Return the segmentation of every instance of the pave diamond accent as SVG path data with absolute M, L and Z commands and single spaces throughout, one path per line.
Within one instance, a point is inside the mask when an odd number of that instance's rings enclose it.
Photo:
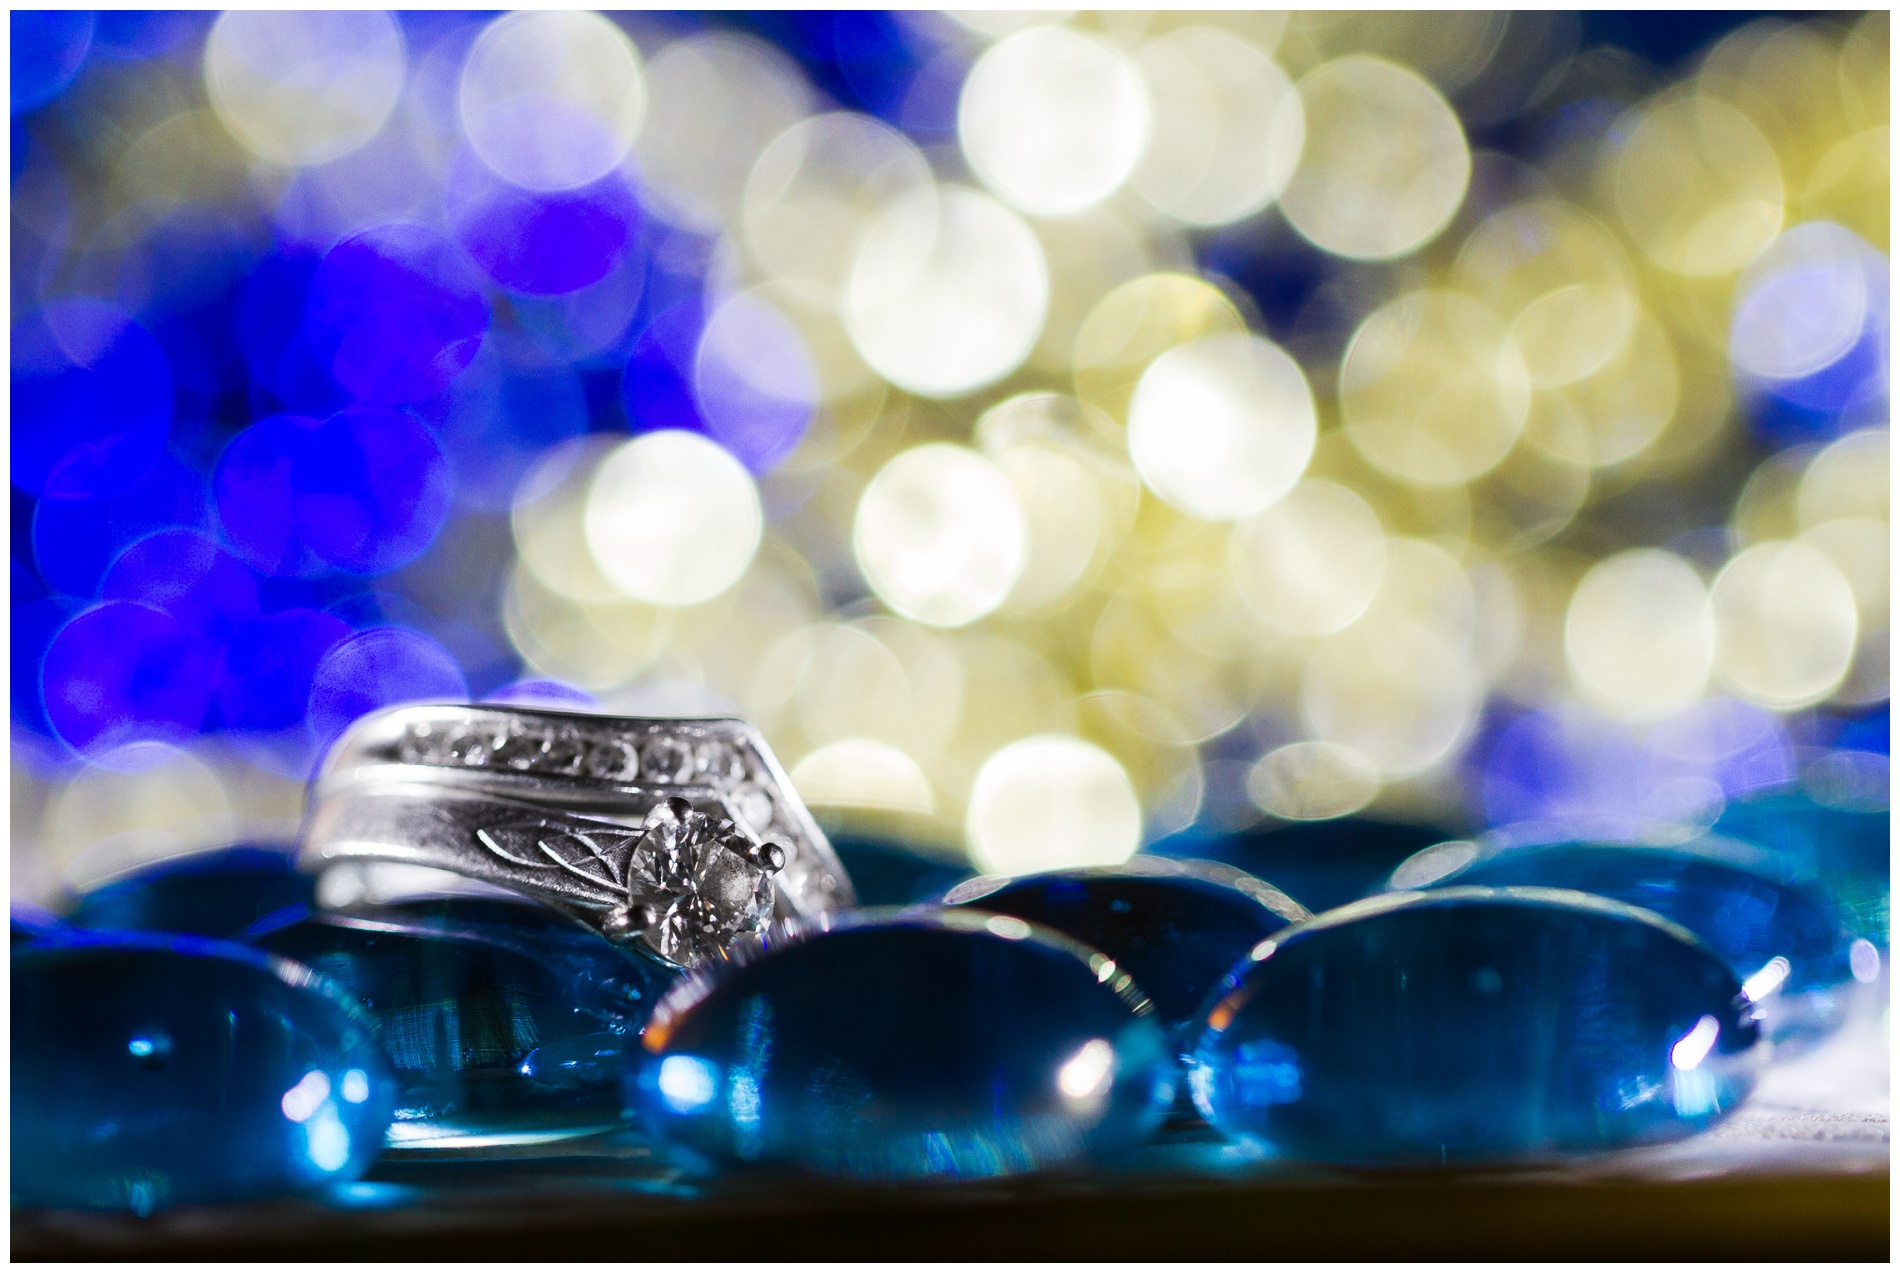
M 727 791 L 757 779 L 743 751 L 722 740 L 659 736 L 640 739 L 596 733 L 572 726 L 548 727 L 498 725 L 445 727 L 424 722 L 407 726 L 396 745 L 396 755 L 403 763 L 548 776 L 585 777 L 610 781 L 667 786 L 699 785 Z

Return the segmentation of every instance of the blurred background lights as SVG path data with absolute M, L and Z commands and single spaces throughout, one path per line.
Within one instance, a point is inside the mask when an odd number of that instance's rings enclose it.
M 438 395 L 474 358 L 490 322 L 490 308 L 464 255 L 435 231 L 414 224 L 393 224 L 368 230 L 337 245 L 324 258 L 310 282 L 305 322 L 312 349 L 339 385 L 362 400 L 386 403 L 409 402 Z
M 969 803 L 967 840 L 975 863 L 987 873 L 1009 875 L 1078 866 L 1115 864 L 1133 856 L 1141 837 L 1141 809 L 1127 774 L 1116 759 L 1100 748 L 1071 736 L 1051 734 L 1026 738 L 1006 746 L 985 761 L 976 779 Z
M 1305 122 L 1305 143 L 1300 163 L 1279 202 L 1297 231 L 1324 251 L 1355 259 L 1384 260 L 1415 251 L 1443 230 L 1462 203 L 1471 174 L 1471 157 L 1461 123 L 1439 91 L 1414 73 L 1383 58 L 1355 55 L 1332 60 L 1305 74 L 1298 86 Z
M 1339 371 L 1339 403 L 1348 438 L 1369 463 L 1397 477 L 1427 486 L 1466 483 L 1495 467 L 1516 443 L 1530 410 L 1529 378 L 1514 340 L 1490 310 L 1464 294 L 1440 289 L 1413 293 L 1383 307 L 1367 318 L 1354 335 Z
M 128 745 L 103 755 L 61 792 L 47 816 L 61 855 L 61 874 L 70 886 L 85 887 L 144 862 L 220 842 L 238 829 L 238 818 L 225 783 L 209 765 L 182 748 L 151 742 Z
M 886 202 L 930 185 L 931 171 L 922 153 L 901 132 L 872 117 L 849 112 L 831 112 L 797 122 L 770 142 L 751 169 L 743 194 L 742 223 L 745 242 L 754 259 L 773 277 L 795 284 L 799 295 L 818 307 L 835 308 L 843 296 L 859 239 Z
M 1264 508 L 1284 496 L 1306 469 L 1315 444 L 1317 421 L 1311 393 L 1300 367 L 1281 348 L 1257 336 L 1234 333 L 1208 336 L 1163 353 L 1142 374 L 1127 411 L 1130 454 L 1145 483 L 1167 502 L 1193 515 L 1210 520 L 1230 520 Z
M 750 696 L 754 701 L 789 698 L 796 724 L 807 739 L 824 744 L 866 739 L 884 742 L 921 761 L 935 761 L 958 724 L 963 704 L 963 670 L 955 648 L 928 630 L 889 616 L 877 616 L 848 624 L 814 624 L 791 632 L 768 650 L 755 674 Z M 879 766 L 888 771 L 898 767 L 893 762 Z
M 468 700 L 467 682 L 454 656 L 437 641 L 423 633 L 397 625 L 377 625 L 348 637 L 326 651 L 311 674 L 309 719 L 321 745 L 326 746 L 360 715 L 394 704 L 415 701 L 455 702 Z
M 1571 600 L 1565 619 L 1565 649 L 1572 675 L 1585 696 L 1615 716 L 1659 719 L 1695 701 L 1703 694 L 1714 656 L 1714 627 L 1704 586 L 1692 567 L 1677 556 L 1660 550 L 1642 549 L 1622 553 L 1599 562 L 1584 576 Z
M 1475 594 L 1464 571 L 1444 549 L 1418 539 L 1388 540 L 1386 570 L 1372 604 L 1355 623 L 1314 643 L 1300 676 L 1299 700 L 1302 717 L 1318 740 L 1351 748 L 1383 777 L 1405 777 L 1421 773 L 1445 759 L 1475 725 L 1486 687 L 1474 644 L 1479 616 Z
M 1152 106 L 1151 136 L 1133 176 L 1134 187 L 1154 208 L 1189 225 L 1220 225 L 1250 217 L 1277 198 L 1291 177 L 1305 144 L 1305 117 L 1298 92 L 1279 67 L 1257 47 L 1228 32 L 1209 26 L 1188 26 L 1144 43 L 1135 56 Z
M 1509 326 L 1534 388 L 1547 390 L 1573 383 L 1602 368 L 1626 344 L 1639 309 L 1628 259 L 1609 231 L 1583 210 L 1556 199 L 1539 199 L 1512 206 L 1487 218 L 1460 248 L 1454 273 L 1460 288 L 1489 305 Z
M 1536 389 L 1551 389 L 1572 383 L 1600 369 L 1627 341 L 1637 313 L 1634 299 L 1626 289 L 1614 285 L 1580 284 L 1556 289 L 1526 306 L 1512 323 L 1511 336 L 1525 362 L 1530 381 Z
M 960 25 L 986 39 L 995 39 L 1010 35 L 1029 27 L 1068 20 L 1076 14 L 1076 10 L 944 10 L 944 14 Z
M 853 548 L 865 578 L 880 597 L 897 612 L 933 626 L 956 627 L 971 623 L 995 609 L 1011 591 L 1024 562 L 1025 530 L 1022 510 L 1009 477 L 977 452 L 949 444 L 929 444 L 903 452 L 886 464 L 866 487 L 853 523 Z
M 1318 741 L 1287 744 L 1264 754 L 1246 774 L 1246 791 L 1258 808 L 1281 819 L 1300 821 L 1321 820 L 1345 816 L 1365 807 L 1380 792 L 1380 780 L 1370 764 L 1350 748 Z
M 1059 25 L 1034 26 L 998 41 L 982 54 L 965 80 L 958 108 L 958 135 L 964 153 L 982 182 L 1017 210 L 1044 216 L 1073 214 L 1104 200 L 1127 180 L 1149 141 L 1151 108 L 1143 77 L 1126 55 L 1108 43 Z
M 221 122 L 250 152 L 281 165 L 300 166 L 331 161 L 365 144 L 384 126 L 402 93 L 407 55 L 401 28 L 389 13 L 373 10 L 347 11 L 234 10 L 221 14 L 211 28 L 205 47 L 204 74 L 211 103 Z
M 21 12 L 12 29 L 12 745 L 15 893 L 35 901 L 145 859 L 234 837 L 294 838 L 306 781 L 329 739 L 360 713 L 417 696 L 563 703 L 586 711 L 739 713 L 755 721 L 825 821 L 996 870 L 1113 859 L 1174 833 L 1225 834 L 1349 816 L 1424 824 L 1457 841 L 1503 826 L 1684 840 L 1766 793 L 1801 793 L 1837 814 L 1886 808 L 1891 616 L 1888 15 L 1500 13 Z
M 57 735 L 75 750 L 95 752 L 146 739 L 182 740 L 198 730 L 207 711 L 217 671 L 216 648 L 203 641 L 189 625 L 159 609 L 134 602 L 111 601 L 82 612 L 61 627 L 45 651 L 43 667 L 46 712 Z
M 488 24 L 470 50 L 462 71 L 457 100 L 461 124 L 470 143 L 484 162 L 504 179 L 534 191 L 558 191 L 584 186 L 605 176 L 625 158 L 640 130 L 647 102 L 640 55 L 626 35 L 608 19 L 594 13 L 544 11 L 510 13 Z
M 1800 525 L 1811 528 L 1836 517 L 1870 518 L 1886 523 L 1890 516 L 1890 445 L 1888 428 L 1858 430 L 1832 443 L 1815 455 L 1799 479 L 1795 501 Z
M 1417 632 L 1409 644 L 1394 640 L 1394 634 L 1369 627 L 1351 628 L 1324 641 L 1307 662 L 1300 686 L 1303 716 L 1321 740 L 1355 749 L 1381 776 L 1402 777 L 1420 773 L 1445 758 L 1473 726 L 1485 687 L 1468 653 L 1435 631 Z
M 528 191 L 494 175 L 485 164 L 465 154 L 451 165 L 444 201 L 456 239 L 490 278 L 512 290 L 532 296 L 554 296 L 573 293 L 605 279 L 626 255 L 640 229 L 641 219 L 631 190 L 618 172 L 571 191 Z
M 1386 566 L 1385 539 L 1376 514 L 1359 496 L 1345 487 L 1310 479 L 1299 484 L 1281 501 L 1235 525 L 1232 563 L 1241 596 L 1254 611 L 1278 629 L 1298 635 L 1317 636 L 1344 628 L 1364 613 L 1378 591 Z
M 629 440 L 602 461 L 588 488 L 584 522 L 586 543 L 600 572 L 631 599 L 661 605 L 688 605 L 715 597 L 735 584 L 754 558 L 762 535 L 762 515 L 757 488 L 743 466 L 726 449 L 698 434 L 664 429 Z
M 1716 629 L 1716 668 L 1722 679 L 1747 699 L 1785 711 L 1820 701 L 1834 689 L 1848 669 L 1858 630 L 1854 589 L 1828 557 L 1808 544 L 1769 542 L 1748 549 L 1726 564 L 1710 591 Z
M 791 778 L 801 796 L 812 807 L 839 806 L 887 810 L 926 816 L 934 812 L 935 805 L 928 779 L 914 761 L 890 744 L 864 739 L 842 739 L 823 746 L 805 756 L 793 768 Z
M 819 394 L 817 371 L 805 340 L 777 309 L 755 294 L 741 294 L 724 303 L 710 318 L 700 338 L 693 369 L 693 396 L 708 434 L 754 471 L 763 472 L 775 466 L 796 447 L 812 420 Z
M 123 491 L 146 473 L 163 448 L 174 413 L 171 372 L 164 352 L 152 335 L 116 306 L 90 299 L 73 297 L 15 319 L 12 331 L 12 484 L 29 493 L 68 499 Z
M 1614 201 L 1628 233 L 1646 255 L 1663 269 L 1691 276 L 1722 275 L 1739 269 L 1776 236 L 1784 214 L 1784 186 L 1776 154 L 1755 124 L 1743 112 L 1712 96 L 1689 93 L 1668 96 L 1642 110 L 1614 152 Z
M 896 386 L 930 397 L 955 397 L 998 380 L 1023 363 L 1040 332 L 1048 304 L 1048 273 L 1040 246 L 1030 228 L 1006 208 L 977 192 L 955 186 L 919 190 L 896 198 L 863 236 L 853 262 L 844 313 L 853 342 L 868 364 Z
M 591 435 L 548 448 L 517 485 L 511 517 L 514 545 L 521 568 L 531 573 L 540 586 L 562 597 L 578 602 L 604 602 L 620 598 L 620 591 L 597 566 L 587 546 L 585 526 L 587 493 L 599 461 L 620 444 L 606 435 Z
M 1854 233 L 1830 222 L 1811 222 L 1789 228 L 1749 264 L 1742 277 L 1730 338 L 1731 360 L 1738 369 L 1772 380 L 1795 380 L 1810 376 L 1840 361 L 1857 343 L 1874 314 L 1877 300 L 1884 311 L 1887 265 Z
M 1796 542 L 1822 552 L 1839 571 L 1853 593 L 1857 609 L 1856 648 L 1852 664 L 1834 698 L 1850 705 L 1880 700 L 1888 692 L 1890 675 L 1887 665 L 1890 600 L 1891 534 L 1885 521 L 1850 517 L 1830 520 L 1804 533 Z
M 1089 474 L 1074 460 L 1058 452 L 1021 446 L 998 458 L 1015 488 L 1026 518 L 1025 566 L 1010 596 L 1019 604 L 1031 609 L 1061 598 L 1069 592 L 1093 563 L 1105 531 L 1106 513 L 1099 493 Z
M 650 117 L 634 150 L 638 171 L 656 211 L 673 222 L 703 235 L 734 224 L 739 214 L 747 181 L 758 157 L 773 140 L 811 111 L 811 90 L 790 60 L 770 44 L 745 36 L 724 32 L 689 36 L 665 46 L 648 66 Z
M 93 43 L 97 16 L 91 11 L 56 11 L 24 12 L 10 25 L 10 108 L 15 115 L 50 101 L 66 89 L 80 69 Z
M 1617 323 L 1621 336 L 1616 351 L 1604 362 L 1559 387 L 1533 395 L 1524 428 L 1526 440 L 1554 457 L 1590 468 L 1606 467 L 1634 457 L 1654 443 L 1675 418 L 1681 397 L 1681 373 L 1676 351 L 1666 331 L 1651 316 L 1633 308 L 1611 315 L 1618 293 L 1599 293 L 1596 299 L 1582 298 L 1574 305 L 1565 300 L 1566 314 L 1551 313 L 1582 333 L 1580 344 L 1590 339 L 1592 324 Z M 1514 348 L 1523 351 L 1519 338 L 1538 334 L 1526 331 L 1522 315 L 1511 331 Z M 1547 379 L 1554 363 L 1562 367 L 1563 360 L 1540 359 Z
M 1125 419 L 1131 397 L 1140 378 L 1159 354 L 1207 335 L 1242 332 L 1247 325 L 1236 307 L 1216 286 L 1190 275 L 1172 272 L 1141 275 L 1107 292 L 1090 310 L 1075 335 L 1072 359 L 1077 397 L 1115 419 Z

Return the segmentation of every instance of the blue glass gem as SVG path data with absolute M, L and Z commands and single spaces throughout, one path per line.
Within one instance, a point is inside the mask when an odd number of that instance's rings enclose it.
M 1314 914 L 1357 899 L 1374 890 L 1403 859 L 1448 837 L 1447 829 L 1411 823 L 1393 823 L 1353 816 L 1321 821 L 1288 823 L 1269 830 L 1219 836 L 1186 833 L 1159 843 L 1153 851 L 1164 856 L 1217 860 L 1273 883 Z
M 321 913 L 250 935 L 256 945 L 307 964 L 354 996 L 368 1012 L 402 1084 L 388 1141 L 395 1146 L 426 1148 L 532 1143 L 599 1130 L 619 1120 L 621 1057 L 673 973 L 536 904 L 457 897 L 353 914 Z
M 71 941 L 17 950 L 12 957 L 12 1195 L 15 1205 L 131 1209 L 143 1214 L 167 1206 L 270 1195 L 354 1179 L 364 1171 L 381 1148 L 394 1097 L 394 1080 L 361 1011 L 305 968 L 227 942 L 149 934 L 80 935 Z
M 774 940 L 756 960 L 683 983 L 659 1007 L 628 1067 L 628 1102 L 652 1130 L 717 1159 L 784 1163 L 827 1174 L 864 1179 L 995 1176 L 1026 1171 L 1139 1143 L 1157 1125 L 1174 1095 L 1161 1028 L 1129 980 L 1104 956 L 1014 918 L 967 911 L 873 909 L 830 920 L 830 930 Z
M 313 879 L 297 871 L 288 852 L 270 847 L 242 845 L 158 861 L 112 878 L 83 894 L 67 919 L 76 926 L 89 929 L 146 930 L 229 938 L 274 914 L 311 903 Z
M 1532 1160 L 1674 1139 L 1702 1130 L 1729 1112 L 1750 1092 L 1765 1049 L 1738 980 L 1719 957 L 1684 930 L 1619 902 L 1565 890 L 1454 888 L 1380 896 L 1334 910 L 1268 939 L 1229 978 L 1195 1053 L 1189 1083 L 1196 1104 L 1215 1127 L 1235 1138 L 1287 1157 L 1366 1165 Z
M 1721 837 L 1706 836 L 1679 846 L 1576 843 L 1493 845 L 1453 842 L 1424 851 L 1395 870 L 1391 886 L 1402 889 L 1449 885 L 1498 887 L 1537 886 L 1583 891 L 1650 910 L 1694 933 L 1730 965 L 1752 1001 L 1760 1005 L 1762 1027 L 1781 1052 L 1821 1038 L 1842 1022 L 1854 976 L 1850 938 L 1834 905 L 1821 891 L 1795 883 L 1773 856 L 1756 847 Z
M 1759 846 L 1822 882 L 1841 906 L 1852 934 L 1883 950 L 1889 946 L 1891 878 L 1891 816 L 1884 797 L 1884 780 L 1879 794 L 1831 792 L 1832 804 L 1824 803 L 1801 788 L 1780 789 L 1730 802 L 1712 830 Z M 1841 798 L 1854 793 L 1862 798 Z
M 1278 890 L 1238 870 L 1216 863 L 1143 856 L 1120 865 L 1085 868 L 1012 878 L 981 878 L 953 887 L 943 900 L 1018 918 L 1049 927 L 1110 956 L 1152 1002 L 1163 1024 L 1172 1028 L 1196 1019 L 1220 978 L 1265 937 L 1311 914 Z

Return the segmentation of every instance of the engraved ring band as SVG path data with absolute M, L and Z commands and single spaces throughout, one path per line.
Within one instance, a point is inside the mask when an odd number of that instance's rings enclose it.
M 804 918 L 853 904 L 854 894 L 843 867 L 757 731 L 743 720 L 724 718 L 621 718 L 505 707 L 444 704 L 401 706 L 363 717 L 336 742 L 313 782 L 300 859 L 331 885 L 390 865 L 426 868 L 529 895 L 570 914 L 615 941 L 637 944 L 669 964 L 688 967 L 719 956 L 737 939 L 758 933 L 774 918 Z

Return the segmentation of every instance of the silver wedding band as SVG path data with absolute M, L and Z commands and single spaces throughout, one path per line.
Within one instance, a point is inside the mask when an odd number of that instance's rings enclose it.
M 451 872 L 459 878 L 528 895 L 565 911 L 617 941 L 636 943 L 665 962 L 692 967 L 777 919 L 808 917 L 854 904 L 852 886 L 840 862 L 755 728 L 742 720 L 726 718 L 622 718 L 494 706 L 429 704 L 395 707 L 360 719 L 335 743 L 313 783 L 300 853 L 307 869 L 346 872 L 393 866 Z

